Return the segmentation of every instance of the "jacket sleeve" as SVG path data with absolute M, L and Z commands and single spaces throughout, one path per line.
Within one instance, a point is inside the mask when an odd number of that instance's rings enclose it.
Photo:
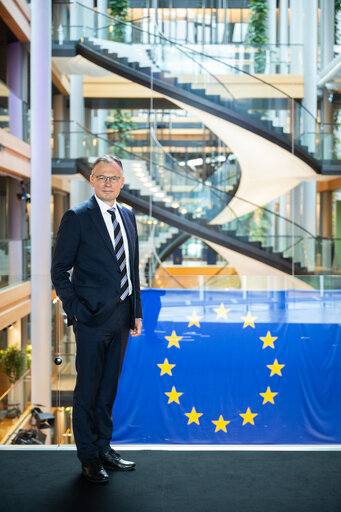
M 57 295 L 62 301 L 64 310 L 71 319 L 75 315 L 77 304 L 79 301 L 73 289 L 69 273 L 73 266 L 77 256 L 78 249 L 80 242 L 80 227 L 79 220 L 76 214 L 73 210 L 67 210 L 63 217 L 58 232 L 52 260 L 51 272 L 51 276 Z
M 136 236 L 134 264 L 135 286 L 136 306 L 135 317 L 138 318 L 142 318 L 143 316 L 142 311 L 141 294 L 140 289 L 139 266 L 139 248 L 138 237 L 137 232 L 138 234 L 135 216 L 134 217 L 133 215 L 136 232 Z

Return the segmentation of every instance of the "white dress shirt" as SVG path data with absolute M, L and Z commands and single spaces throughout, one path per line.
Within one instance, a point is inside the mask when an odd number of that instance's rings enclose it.
M 113 206 L 111 207 L 115 209 L 115 214 L 121 230 L 122 234 L 124 248 L 126 260 L 127 273 L 128 279 L 129 291 L 129 295 L 133 294 L 132 293 L 132 284 L 130 274 L 129 251 L 128 241 L 124 225 L 120 215 L 119 209 L 117 207 L 117 203 L 116 200 Z M 111 208 L 94 194 L 100 209 L 105 223 L 111 240 L 114 248 L 115 249 L 114 229 L 111 214 L 107 211 Z

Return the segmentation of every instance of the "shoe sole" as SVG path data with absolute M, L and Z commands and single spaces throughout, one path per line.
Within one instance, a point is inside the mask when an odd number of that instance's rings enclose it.
M 97 480 L 89 478 L 86 474 L 82 473 L 82 476 L 89 482 L 96 484 L 102 484 L 109 483 L 109 479 L 103 480 Z
M 112 471 L 125 471 L 123 472 L 132 471 L 136 469 L 136 467 L 135 466 L 127 468 L 114 468 L 103 464 L 104 469 Z

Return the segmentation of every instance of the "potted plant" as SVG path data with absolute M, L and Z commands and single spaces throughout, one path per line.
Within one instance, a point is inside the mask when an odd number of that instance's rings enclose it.
M 25 349 L 20 349 L 14 346 L 10 345 L 6 350 L 0 350 L 0 362 L 2 366 L 3 373 L 8 377 L 10 383 L 13 384 L 20 378 L 27 366 L 27 355 Z
M 110 29 L 111 35 L 112 40 L 117 41 L 124 41 L 125 31 L 125 24 L 119 22 L 121 21 L 123 22 L 127 21 L 128 10 L 129 8 L 128 0 L 109 0 L 108 4 L 109 6 L 109 11 L 110 15 L 117 19 L 117 23 Z
M 257 51 L 255 55 L 255 73 L 263 73 L 265 68 L 266 54 L 264 47 L 265 43 L 268 41 L 267 32 L 268 5 L 267 0 L 252 0 L 249 4 L 251 14 L 247 37 L 247 42 L 251 45 L 256 47 Z
M 130 132 L 136 128 L 136 125 L 129 114 L 121 109 L 117 109 L 111 113 L 105 123 L 108 130 L 113 130 L 114 134 L 115 146 L 115 151 L 117 152 L 117 147 L 120 147 L 122 149 L 127 145 L 127 141 L 133 137 Z

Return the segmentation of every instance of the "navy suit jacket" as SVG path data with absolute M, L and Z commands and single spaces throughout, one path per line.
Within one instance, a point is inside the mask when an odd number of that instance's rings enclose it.
M 111 240 L 96 198 L 92 196 L 89 200 L 65 212 L 58 231 L 52 262 L 51 275 L 57 294 L 63 303 L 63 307 L 68 317 L 68 325 L 73 324 L 75 315 L 80 322 L 90 326 L 98 326 L 110 316 L 117 305 L 120 293 L 120 286 L 121 274 Z M 126 231 L 129 249 L 130 273 L 134 293 L 130 297 L 132 305 L 131 327 L 134 328 L 135 318 L 142 318 L 142 313 L 139 276 L 139 262 L 137 228 L 134 214 L 128 209 L 118 204 L 119 211 Z M 71 279 L 69 272 L 73 268 Z

